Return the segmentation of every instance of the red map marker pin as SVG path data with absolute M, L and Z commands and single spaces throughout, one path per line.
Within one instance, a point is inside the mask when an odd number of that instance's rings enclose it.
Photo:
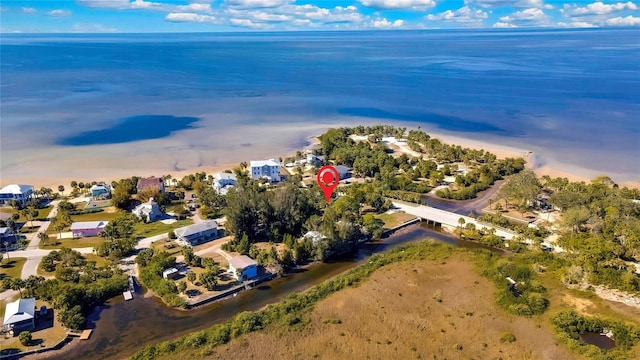
M 317 181 L 325 196 L 327 203 L 329 203 L 331 198 L 332 193 L 337 186 L 339 182 L 339 174 L 336 168 L 332 166 L 324 166 L 317 172 Z

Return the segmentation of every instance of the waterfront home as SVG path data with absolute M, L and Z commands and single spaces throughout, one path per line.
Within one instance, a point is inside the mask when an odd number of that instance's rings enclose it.
M 7 227 L 3 227 L 1 228 L 0 229 L 0 244 L 2 244 L 5 242 L 13 243 L 17 242 L 15 234 L 11 228 Z
M 268 159 L 270 160 L 250 161 L 251 178 L 255 180 L 263 178 L 267 179 L 271 182 L 280 182 L 280 163 L 278 159 Z
M 31 199 L 34 192 L 34 186 L 30 185 L 15 184 L 11 184 L 4 187 L 0 190 L 0 206 L 4 205 L 8 205 L 12 200 L 15 200 L 22 205 L 26 205 L 27 202 Z
M 108 221 L 88 221 L 86 222 L 74 222 L 70 227 L 70 229 L 74 238 L 87 237 L 91 237 L 98 236 L 104 229 L 108 223 Z
M 97 183 L 99 184 L 92 185 L 90 189 L 91 196 L 95 199 L 107 199 L 111 197 L 111 187 L 105 183 Z
M 137 183 L 137 192 L 140 192 L 145 189 L 155 189 L 159 191 L 160 193 L 164 193 L 165 191 L 165 184 L 163 179 L 161 178 L 149 177 L 151 178 L 140 178 Z
M 155 202 L 153 197 L 151 197 L 148 202 L 140 204 L 133 209 L 131 212 L 141 218 L 145 222 L 151 222 L 162 219 L 164 215 L 157 203 Z
M 315 231 L 313 230 L 308 232 L 302 237 L 305 239 L 311 239 L 312 243 L 314 243 L 315 244 L 324 239 L 327 239 L 327 237 L 318 231 Z
M 257 277 L 257 262 L 249 257 L 245 255 L 242 255 L 231 258 L 229 261 L 229 272 L 238 280 L 243 281 L 251 279 Z
M 162 275 L 164 279 L 175 279 L 179 277 L 180 276 L 179 271 L 175 268 L 172 267 L 163 271 Z
M 306 156 L 306 164 L 309 165 L 314 166 L 318 166 L 322 165 L 324 158 L 324 156 L 320 156 L 312 154 L 313 153 L 308 153 Z
M 219 235 L 216 221 L 212 220 L 208 220 L 200 223 L 178 228 L 173 231 L 177 238 L 176 242 L 186 246 L 191 246 L 196 245 L 216 239 Z
M 222 172 L 223 173 L 218 173 L 214 176 L 213 185 L 214 190 L 219 194 L 224 195 L 227 193 L 228 189 L 236 185 L 237 180 L 234 174 Z
M 4 331 L 13 331 L 13 334 L 16 335 L 25 330 L 33 330 L 35 327 L 35 313 L 36 309 L 35 304 L 35 298 L 27 298 L 25 299 L 19 299 L 6 305 L 3 324 Z

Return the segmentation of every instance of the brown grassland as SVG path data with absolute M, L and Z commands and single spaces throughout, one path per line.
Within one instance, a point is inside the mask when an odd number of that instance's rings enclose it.
M 360 286 L 341 290 L 320 301 L 306 318 L 306 325 L 296 328 L 270 326 L 263 330 L 239 337 L 226 344 L 215 348 L 206 357 L 197 349 L 180 354 L 182 358 L 310 359 L 314 358 L 329 359 L 569 359 L 582 359 L 557 342 L 551 326 L 544 318 L 527 318 L 511 315 L 499 308 L 494 299 L 495 285 L 478 274 L 472 261 L 467 260 L 460 254 L 455 254 L 445 262 L 409 261 L 391 264 L 378 270 Z M 499 339 L 506 332 L 514 334 L 517 341 L 503 344 Z M 176 358 L 173 354 L 163 359 Z

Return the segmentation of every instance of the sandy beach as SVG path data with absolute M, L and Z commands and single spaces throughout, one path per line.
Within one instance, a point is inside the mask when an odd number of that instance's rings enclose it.
M 174 178 L 179 179 L 186 175 L 203 171 L 209 174 L 231 169 L 243 161 L 276 157 L 286 157 L 317 143 L 317 136 L 330 127 L 335 127 L 339 124 L 319 124 L 312 126 L 300 127 L 282 126 L 276 129 L 277 137 L 270 136 L 263 126 L 247 126 L 231 133 L 214 134 L 198 129 L 183 131 L 169 138 L 137 142 L 123 146 L 112 145 L 65 149 L 59 147 L 41 151 L 36 154 L 17 155 L 27 159 L 18 165 L 7 167 L 1 178 L 1 185 L 16 183 L 33 184 L 37 187 L 49 187 L 55 190 L 61 184 L 68 190 L 71 181 L 110 181 L 132 176 L 161 176 L 169 174 Z M 527 168 L 534 170 L 538 176 L 565 177 L 573 181 L 588 181 L 597 175 L 594 171 L 560 164 L 532 150 L 451 135 L 435 133 L 427 130 L 428 134 L 446 143 L 490 151 L 500 158 L 511 157 L 524 157 L 527 161 Z M 628 181 L 620 184 L 627 186 L 639 186 L 638 181 Z M 201 136 L 193 138 L 194 132 L 201 132 Z M 203 143 L 204 137 L 210 137 L 208 143 Z

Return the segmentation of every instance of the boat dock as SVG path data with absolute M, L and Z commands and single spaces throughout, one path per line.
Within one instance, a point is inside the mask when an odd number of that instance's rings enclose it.
M 128 301 L 133 299 L 133 295 L 131 291 L 127 291 L 123 292 L 123 294 L 125 301 Z
M 89 339 L 91 335 L 93 330 L 91 329 L 86 329 L 81 332 L 77 332 L 69 331 L 67 333 L 68 336 L 79 337 L 80 340 L 87 340 Z

